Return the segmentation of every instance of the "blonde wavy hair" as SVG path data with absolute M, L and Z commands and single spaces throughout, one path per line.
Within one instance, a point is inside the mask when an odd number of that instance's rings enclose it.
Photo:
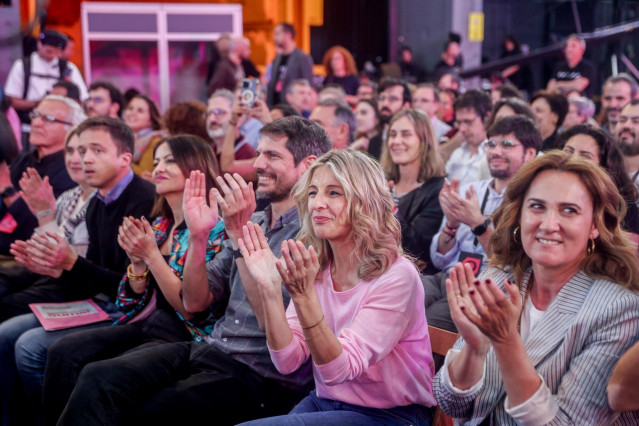
M 420 165 L 418 177 L 418 182 L 424 182 L 434 177 L 444 176 L 444 165 L 438 151 L 438 144 L 430 119 L 427 114 L 420 110 L 412 109 L 398 111 L 391 119 L 385 142 L 383 148 L 381 163 L 387 174 L 389 179 L 397 182 L 400 178 L 399 166 L 393 162 L 388 149 L 388 141 L 391 130 L 395 122 L 403 118 L 407 118 L 413 126 L 414 130 L 420 141 Z
M 493 216 L 495 230 L 490 239 L 492 251 L 489 263 L 503 270 L 513 270 L 517 284 L 521 283 L 525 272 L 532 265 L 532 261 L 525 252 L 520 240 L 516 241 L 513 232 L 519 225 L 524 198 L 533 180 L 542 172 L 549 170 L 576 174 L 592 198 L 593 206 L 593 220 L 600 234 L 595 240 L 595 250 L 589 255 L 585 256 L 580 267 L 589 276 L 606 278 L 634 291 L 639 291 L 639 266 L 627 232 L 621 230 L 620 223 L 626 212 L 626 205 L 612 180 L 603 169 L 580 158 L 557 150 L 553 150 L 524 164 L 516 174 L 509 181 L 504 200 Z
M 358 277 L 363 280 L 373 279 L 385 273 L 403 252 L 401 246 L 401 227 L 393 212 L 394 206 L 384 173 L 378 163 L 367 155 L 361 152 L 341 150 L 333 150 L 323 155 L 312 164 L 293 189 L 301 223 L 301 228 L 298 239 L 313 246 L 317 252 L 321 270 L 325 269 L 333 259 L 333 253 L 328 241 L 318 238 L 314 232 L 308 206 L 308 189 L 317 170 L 328 167 L 343 188 L 347 204 L 347 211 L 349 222 L 352 226 L 351 237 L 354 243 L 353 254 L 359 264 Z

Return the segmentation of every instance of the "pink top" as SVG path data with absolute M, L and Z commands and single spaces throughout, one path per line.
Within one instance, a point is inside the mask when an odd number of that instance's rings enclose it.
M 432 394 L 432 380 L 434 368 L 424 306 L 424 290 L 416 269 L 405 257 L 399 257 L 385 274 L 375 279 L 361 282 L 354 288 L 341 292 L 334 290 L 329 266 L 323 273 L 321 281 L 315 283 L 315 289 L 328 325 L 338 338 L 343 347 L 341 354 L 334 360 L 324 365 L 313 365 L 317 396 L 371 408 L 389 408 L 414 404 L 433 406 L 437 404 Z M 287 308 L 287 318 L 293 332 L 293 339 L 287 347 L 279 351 L 270 351 L 275 367 L 283 374 L 289 374 L 296 370 L 310 355 L 293 303 Z

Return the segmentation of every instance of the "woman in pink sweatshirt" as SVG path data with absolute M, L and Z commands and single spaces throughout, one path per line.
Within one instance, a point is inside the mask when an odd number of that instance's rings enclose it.
M 416 267 L 402 254 L 400 225 L 393 213 L 393 203 L 382 168 L 373 160 L 360 152 L 332 150 L 313 163 L 294 189 L 301 224 L 300 241 L 289 240 L 282 243 L 282 259 L 276 259 L 269 248 L 261 228 L 249 222 L 239 243 L 240 249 L 262 302 L 265 329 L 272 360 L 280 373 L 293 373 L 311 357 L 316 389 L 286 416 L 260 420 L 258 424 L 430 424 L 430 407 L 436 404 L 432 394 L 433 362 L 424 308 L 424 292 Z M 282 291 L 290 292 L 292 302 L 286 310 L 282 300 Z

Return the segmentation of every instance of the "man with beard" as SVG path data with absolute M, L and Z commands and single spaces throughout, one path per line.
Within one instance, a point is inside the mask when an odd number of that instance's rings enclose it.
M 455 179 L 444 184 L 439 196 L 439 201 L 445 216 L 438 234 L 434 237 L 431 246 L 431 258 L 436 267 L 446 271 L 460 259 L 459 255 L 462 251 L 477 254 L 484 255 L 492 230 L 489 218 L 502 202 L 509 179 L 526 162 L 534 158 L 541 146 L 541 136 L 531 119 L 521 115 L 516 115 L 503 118 L 495 123 L 489 130 L 488 135 L 489 139 L 486 143 L 486 155 L 490 172 L 492 178 L 460 186 L 459 180 Z
M 84 368 L 69 402 L 59 421 L 60 425 L 112 424 L 140 422 L 146 424 L 186 423 L 200 421 L 205 409 L 216 424 L 236 424 L 242 421 L 289 412 L 313 381 L 307 365 L 291 375 L 281 375 L 272 363 L 265 339 L 263 309 L 257 286 L 249 273 L 238 249 L 238 238 L 243 237 L 243 226 L 250 220 L 263 228 L 269 245 L 275 256 L 280 256 L 282 241 L 295 237 L 300 228 L 297 210 L 291 192 L 292 188 L 316 158 L 331 149 L 331 144 L 325 132 L 316 124 L 304 118 L 291 116 L 276 120 L 262 128 L 255 167 L 259 178 L 256 191 L 257 197 L 269 199 L 270 204 L 264 212 L 254 213 L 256 203 L 252 185 L 246 183 L 237 175 L 226 175 L 217 179 L 220 190 L 212 189 L 209 206 L 203 176 L 193 171 L 185 189 L 184 212 L 189 231 L 189 255 L 185 263 L 182 288 L 184 306 L 190 312 L 200 311 L 215 301 L 229 300 L 225 315 L 216 323 L 212 334 L 204 338 L 205 342 L 165 344 L 138 350 L 110 360 L 95 362 Z M 204 262 L 208 233 L 217 221 L 219 202 L 228 238 L 223 249 L 208 264 Z M 291 297 L 282 285 L 282 298 L 287 305 Z
M 601 127 L 612 135 L 616 135 L 616 126 L 619 120 L 621 110 L 632 100 L 636 98 L 639 91 L 639 86 L 633 77 L 625 73 L 621 73 L 607 79 L 603 86 L 602 103 L 602 108 L 605 112 L 607 122 Z
M 395 113 L 403 109 L 407 109 L 411 108 L 412 98 L 410 90 L 406 84 L 399 80 L 390 78 L 384 78 L 380 83 L 377 107 L 380 114 L 382 129 L 382 133 L 377 135 L 370 140 L 368 152 L 371 156 L 379 160 L 381 156 L 383 141 L 385 139 L 389 124 L 392 117 Z
M 426 293 L 426 313 L 429 324 L 446 329 L 455 330 L 454 324 L 450 317 L 446 294 L 445 281 L 448 276 L 448 271 L 458 262 L 470 263 L 477 276 L 486 263 L 488 244 L 494 229 L 489 218 L 502 203 L 509 180 L 520 168 L 523 164 L 535 157 L 542 144 L 541 135 L 532 120 L 522 115 L 516 115 L 503 118 L 492 125 L 488 132 L 486 155 L 492 178 L 461 186 L 457 179 L 445 183 L 439 195 L 439 200 L 444 216 L 439 232 L 433 238 L 430 248 L 431 259 L 434 266 L 443 271 L 438 274 L 422 278 Z
M 89 86 L 89 96 L 84 103 L 85 110 L 88 117 L 105 116 L 116 118 L 120 118 L 124 109 L 124 99 L 120 90 L 111 83 L 104 81 L 96 81 Z
M 631 100 L 621 111 L 616 131 L 616 142 L 623 156 L 625 169 L 637 186 L 637 176 L 639 173 L 639 100 Z
M 484 123 L 492 108 L 491 100 L 489 95 L 479 90 L 469 90 L 455 100 L 454 106 L 456 125 L 464 141 L 459 147 L 452 151 L 446 165 L 446 172 L 449 179 L 457 179 L 463 185 L 485 179 L 490 175 L 486 161 L 486 148 L 484 144 L 486 140 L 486 131 Z
M 282 52 L 273 59 L 271 70 L 272 74 L 267 89 L 267 104 L 271 107 L 279 103 L 285 102 L 285 96 L 288 87 L 294 80 L 301 79 L 312 81 L 313 73 L 313 62 L 312 58 L 297 47 L 295 41 L 295 29 L 291 24 L 283 23 L 275 27 L 274 34 L 274 39 L 277 51 Z
M 231 126 L 232 108 L 236 100 L 236 95 L 228 89 L 217 89 L 211 96 L 208 101 L 207 124 L 207 131 L 210 137 L 214 142 L 214 151 L 219 158 L 223 146 L 224 138 L 227 132 L 231 130 L 235 132 L 235 145 L 234 152 L 236 160 L 250 159 L 255 157 L 255 151 L 248 141 L 241 135 L 238 126 Z

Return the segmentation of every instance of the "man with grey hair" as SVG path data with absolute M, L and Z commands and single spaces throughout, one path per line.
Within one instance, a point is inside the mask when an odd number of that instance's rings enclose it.
M 222 150 L 224 138 L 228 131 L 234 130 L 236 139 L 234 151 L 236 160 L 249 159 L 255 157 L 255 150 L 248 141 L 241 134 L 239 129 L 242 123 L 234 123 L 234 129 L 231 128 L 232 107 L 236 100 L 236 95 L 228 89 L 217 89 L 211 96 L 208 101 L 207 119 L 206 122 L 208 134 L 215 144 L 215 152 L 219 154 Z
M 440 140 L 450 131 L 451 127 L 439 119 L 437 116 L 440 106 L 439 90 L 432 83 L 422 83 L 424 84 L 419 84 L 412 94 L 412 105 L 415 109 L 419 109 L 426 113 L 429 117 L 433 126 L 433 129 L 438 140 Z
M 9 255 L 10 244 L 17 239 L 22 240 L 28 239 L 38 225 L 37 219 L 31 212 L 29 208 L 16 189 L 23 174 L 28 169 L 35 169 L 40 176 L 46 176 L 56 197 L 66 190 L 76 186 L 67 173 L 64 156 L 65 137 L 70 128 L 82 122 L 86 117 L 81 106 L 70 98 L 54 95 L 47 95 L 30 114 L 31 120 L 31 132 L 28 138 L 32 147 L 29 151 L 23 151 L 12 163 L 10 167 L 4 162 L 0 163 L 0 255 Z
M 313 90 L 308 80 L 304 79 L 298 79 L 291 82 L 286 91 L 285 99 L 288 104 L 300 113 L 303 117 L 308 118 L 311 112 L 314 108 L 313 101 L 314 101 Z
M 547 85 L 547 90 L 559 92 L 564 94 L 572 90 L 583 92 L 590 98 L 593 96 L 593 84 L 595 75 L 594 66 L 590 61 L 583 59 L 586 47 L 585 39 L 577 34 L 572 34 L 567 38 L 564 49 L 564 54 L 565 60 L 558 63 L 553 70 L 551 77 Z
M 619 120 L 621 111 L 631 100 L 636 99 L 639 92 L 639 86 L 633 77 L 626 73 L 619 73 L 618 75 L 608 78 L 603 85 L 602 94 L 602 108 L 606 115 L 606 123 L 601 127 L 614 136 L 616 133 L 616 126 Z
M 346 149 L 353 141 L 356 128 L 356 118 L 351 108 L 346 104 L 333 99 L 326 99 L 319 102 L 317 106 L 312 112 L 309 119 L 318 124 L 326 131 L 334 149 Z
M 592 124 L 588 122 L 593 119 L 592 118 L 595 112 L 595 106 L 593 101 L 585 97 L 577 97 L 568 99 L 569 105 L 569 109 L 563 122 L 563 129 L 566 129 L 575 125 L 582 124 Z

